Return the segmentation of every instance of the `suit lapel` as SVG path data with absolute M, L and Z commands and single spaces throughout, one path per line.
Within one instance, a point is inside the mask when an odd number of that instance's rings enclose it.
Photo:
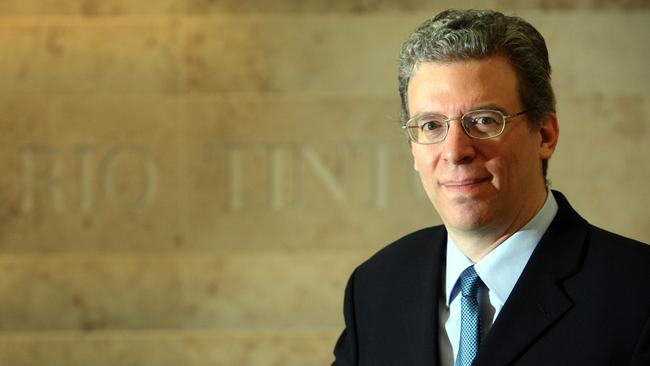
M 486 337 L 477 356 L 474 365 L 508 365 L 525 351 L 537 339 L 550 329 L 574 304 L 558 285 L 564 280 L 578 271 L 582 249 L 588 228 L 587 224 L 570 206 L 564 197 L 558 192 L 553 192 L 559 207 L 558 212 L 549 228 L 540 241 L 508 299 Z
M 436 239 L 440 249 L 435 252 L 434 261 L 435 268 L 440 270 L 436 274 L 434 270 L 435 280 L 433 288 L 434 292 L 433 311 L 434 324 L 433 325 L 433 354 L 434 365 L 440 365 L 441 363 L 439 331 L 440 329 L 440 308 L 441 303 L 439 300 L 442 293 L 443 295 L 443 283 L 445 276 L 444 276 L 446 265 L 446 250 L 447 234 L 446 230 L 441 230 L 441 234 Z
M 422 281 L 423 287 L 417 292 L 420 298 L 414 301 L 419 309 L 414 312 L 411 317 L 412 321 L 413 329 L 420 329 L 420 335 L 414 338 L 423 343 L 419 346 L 421 350 L 429 350 L 431 356 L 426 356 L 421 360 L 421 364 L 435 365 L 440 365 L 439 336 L 440 323 L 439 316 L 439 297 L 442 292 L 442 285 L 446 252 L 446 238 L 447 234 L 443 227 L 441 230 L 436 230 L 428 246 L 429 253 L 422 253 L 421 259 L 425 262 L 420 266 L 416 266 L 425 270 L 419 275 L 428 280 Z M 430 322 L 423 322 L 422 319 L 430 319 Z

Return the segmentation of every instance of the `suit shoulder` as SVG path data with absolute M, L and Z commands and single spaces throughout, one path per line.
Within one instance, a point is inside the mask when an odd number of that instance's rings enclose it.
M 650 256 L 650 245 L 630 238 L 625 237 L 598 227 L 591 225 L 591 241 L 598 244 L 606 247 L 607 249 L 622 253 L 629 255 L 636 255 L 646 257 Z
M 442 249 L 446 239 L 446 232 L 443 226 L 430 227 L 419 230 L 406 235 L 385 246 L 360 265 L 358 270 L 362 272 L 373 272 L 378 270 L 383 271 L 393 268 L 399 268 L 412 263 L 420 261 L 424 257 L 431 257 L 432 254 Z
M 613 265 L 617 265 L 620 270 L 637 272 L 638 275 L 642 273 L 646 276 L 650 276 L 650 245 L 622 236 L 591 225 L 590 248 L 590 252 L 594 254 Z

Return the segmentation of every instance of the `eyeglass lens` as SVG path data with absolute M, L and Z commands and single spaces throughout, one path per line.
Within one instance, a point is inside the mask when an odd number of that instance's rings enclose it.
M 490 138 L 499 135 L 503 130 L 505 119 L 503 114 L 498 111 L 488 110 L 478 110 L 469 112 L 463 115 L 460 121 L 464 129 L 469 136 L 480 139 Z M 425 115 L 409 121 L 410 126 L 407 125 L 410 136 L 414 141 L 421 143 L 432 143 L 440 141 L 445 138 L 449 124 L 453 120 L 439 115 Z

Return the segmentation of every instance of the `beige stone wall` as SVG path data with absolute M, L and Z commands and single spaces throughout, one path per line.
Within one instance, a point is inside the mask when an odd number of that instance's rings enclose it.
M 579 211 L 595 224 L 650 243 L 650 57 L 650 2 L 642 0 L 547 0 L 423 1 L 357 0 L 255 1 L 251 0 L 63 1 L 5 0 L 0 6 L 0 166 L 0 366 L 87 365 L 326 365 L 341 327 L 342 290 L 351 270 L 372 252 L 406 232 L 440 222 L 419 188 L 396 120 L 399 113 L 395 71 L 398 47 L 407 34 L 429 14 L 450 6 L 494 7 L 529 18 L 547 37 L 553 64 L 561 127 L 560 146 L 549 170 L 554 187 L 565 192 Z

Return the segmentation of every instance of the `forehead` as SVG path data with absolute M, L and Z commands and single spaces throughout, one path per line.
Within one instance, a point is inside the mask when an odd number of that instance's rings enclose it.
M 407 91 L 409 110 L 411 115 L 430 112 L 448 114 L 456 114 L 488 105 L 499 106 L 505 110 L 515 109 L 521 106 L 517 88 L 518 84 L 515 71 L 508 59 L 500 56 L 495 56 L 481 59 L 474 59 L 442 63 L 438 62 L 428 62 L 419 64 L 410 80 Z

